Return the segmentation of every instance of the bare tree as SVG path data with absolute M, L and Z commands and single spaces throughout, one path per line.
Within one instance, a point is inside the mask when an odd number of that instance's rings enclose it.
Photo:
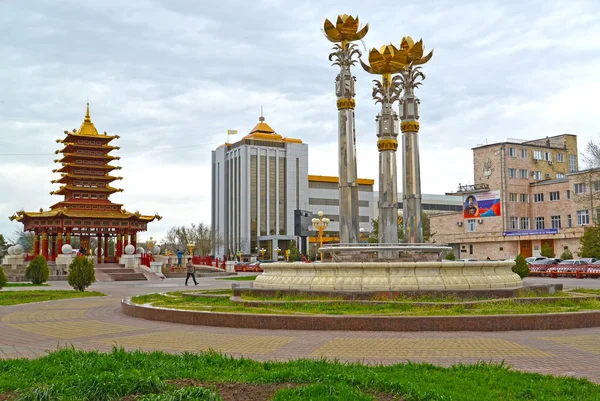
M 213 235 L 212 228 L 201 222 L 197 224 L 193 223 L 189 226 L 176 226 L 171 228 L 167 233 L 165 237 L 165 244 L 167 248 L 174 252 L 178 249 L 184 250 L 188 249 L 187 244 L 191 242 L 195 243 L 194 254 L 203 256 L 210 255 L 213 249 Z

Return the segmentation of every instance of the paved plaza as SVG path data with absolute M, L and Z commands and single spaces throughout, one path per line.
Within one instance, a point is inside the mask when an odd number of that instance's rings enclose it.
M 169 279 L 159 282 L 96 283 L 90 288 L 105 293 L 106 297 L 63 300 L 13 306 L 0 308 L 0 354 L 4 358 L 40 356 L 57 347 L 72 345 L 77 348 L 107 351 L 114 346 L 122 346 L 128 349 L 161 350 L 168 352 L 195 352 L 211 349 L 236 356 L 244 355 L 259 360 L 283 360 L 299 358 L 328 358 L 369 363 L 395 363 L 407 361 L 421 361 L 444 365 L 482 361 L 504 362 L 515 369 L 540 373 L 586 377 L 600 384 L 600 371 L 597 364 L 600 359 L 600 328 L 544 331 L 482 332 L 413 332 L 407 333 L 377 332 L 305 331 L 242 329 L 183 325 L 137 319 L 123 315 L 120 310 L 120 298 L 139 294 L 190 289 L 195 287 L 184 287 L 182 279 Z M 228 288 L 236 282 L 211 278 L 200 278 L 196 289 Z M 600 280 L 562 279 L 565 288 L 580 287 L 600 288 Z M 66 282 L 55 282 L 45 290 L 68 289 Z M 527 279 L 529 283 L 550 281 L 556 283 L 556 279 Z M 26 287 L 17 290 L 37 289 L 41 287 Z

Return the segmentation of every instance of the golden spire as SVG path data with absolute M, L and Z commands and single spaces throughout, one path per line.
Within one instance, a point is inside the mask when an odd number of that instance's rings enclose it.
M 91 122 L 89 106 L 89 101 L 87 104 L 86 113 L 84 121 L 87 122 Z

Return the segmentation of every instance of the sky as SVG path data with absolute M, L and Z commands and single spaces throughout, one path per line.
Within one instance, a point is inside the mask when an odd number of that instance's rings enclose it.
M 427 78 L 417 92 L 421 102 L 420 156 L 423 193 L 442 194 L 473 182 L 471 147 L 514 139 L 532 139 L 568 133 L 577 135 L 580 152 L 589 140 L 599 142 L 597 95 L 600 91 L 600 1 L 474 1 L 448 0 L 413 2 L 381 1 L 265 1 L 117 0 L 32 0 L 0 2 L 0 233 L 10 238 L 20 224 L 7 220 L 15 211 L 46 209 L 63 197 L 48 194 L 60 185 L 50 183 L 60 175 L 52 173 L 62 131 L 80 127 L 89 99 L 92 119 L 99 131 L 121 136 L 115 141 L 124 179 L 115 183 L 125 190 L 110 197 L 130 211 L 165 216 L 138 237 L 142 242 L 150 236 L 160 239 L 171 226 L 202 222 L 210 225 L 210 152 L 225 141 L 227 129 L 238 129 L 240 140 L 258 121 L 262 105 L 267 123 L 282 136 L 299 138 L 309 145 L 309 174 L 337 176 L 337 115 L 334 80 L 338 70 L 327 60 L 332 45 L 322 34 L 323 21 L 344 13 L 357 16 L 371 27 L 360 46 L 365 61 L 369 49 L 390 43 L 398 45 L 404 35 L 423 39 L 426 51 L 434 48 L 434 56 L 423 68 Z M 379 171 L 374 121 L 380 107 L 371 98 L 373 78 L 358 66 L 352 70 L 356 77 L 356 128 L 359 177 L 376 179 Z

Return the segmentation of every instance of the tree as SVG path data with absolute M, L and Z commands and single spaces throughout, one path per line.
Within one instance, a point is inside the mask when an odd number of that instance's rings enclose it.
M 84 256 L 78 256 L 73 260 L 69 266 L 68 282 L 75 290 L 83 292 L 89 286 L 96 281 L 93 261 Z
M 28 253 L 32 253 L 33 249 L 35 234 L 32 232 L 26 232 L 22 229 L 24 228 L 20 228 L 15 230 L 11 239 L 12 245 L 20 244 L 23 248 L 24 252 Z
M 580 256 L 584 258 L 600 258 L 600 226 L 590 226 L 585 228 L 584 233 L 580 240 L 581 245 L 580 252 Z
M 5 275 L 3 270 L 1 266 L 0 267 L 0 289 L 2 289 L 7 283 L 7 278 Z
M 7 244 L 5 239 L 3 235 L 1 233 L 0 236 L 0 259 L 4 257 L 6 255 L 7 251 Z
M 292 262 L 299 261 L 301 260 L 301 256 L 295 241 L 290 241 L 288 248 L 289 252 L 289 261 Z
M 435 233 L 431 233 L 430 217 L 426 213 L 422 212 L 421 217 L 423 232 L 423 238 L 425 242 L 428 242 Z M 372 227 L 372 231 L 369 237 L 368 242 L 373 243 L 378 243 L 379 239 L 378 238 L 379 224 L 378 219 L 372 219 L 371 222 Z M 404 242 L 404 235 L 402 219 L 401 218 L 398 227 L 398 236 L 399 242 Z
M 527 263 L 523 255 L 521 254 L 520 254 L 516 257 L 515 262 L 515 266 L 513 266 L 512 271 L 517 274 L 522 278 L 528 277 L 529 273 L 529 268 Z
M 34 284 L 41 284 L 47 281 L 49 276 L 49 272 L 48 265 L 46 260 L 43 255 L 38 255 L 30 262 L 26 269 L 25 274 L 25 279 L 30 280 Z
M 555 256 L 554 249 L 553 251 L 552 245 L 551 247 L 549 243 L 544 243 L 542 246 L 540 254 L 548 258 L 554 258 Z
M 573 255 L 571 251 L 567 249 L 561 254 L 560 259 L 565 260 L 573 259 Z
M 448 260 L 452 260 L 452 261 L 456 260 L 456 259 L 455 255 L 453 251 L 448 252 L 445 256 L 444 259 Z
M 187 244 L 191 242 L 195 242 L 194 253 L 202 256 L 211 255 L 213 248 L 213 231 L 211 227 L 201 222 L 197 224 L 192 223 L 190 226 L 176 226 L 171 228 L 167 233 L 165 239 L 165 246 L 173 252 L 174 252 L 178 249 L 184 250 L 188 249 Z M 219 242 L 218 238 L 215 242 Z

